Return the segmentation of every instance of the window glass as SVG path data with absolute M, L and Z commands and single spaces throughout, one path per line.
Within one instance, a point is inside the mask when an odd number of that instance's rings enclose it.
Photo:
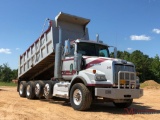
M 68 56 L 74 56 L 75 46 L 76 45 L 72 45 L 69 47 L 71 47 L 70 51 L 70 55 Z
M 109 51 L 107 46 L 96 44 L 92 43 L 88 43 L 82 42 L 83 43 L 78 43 L 78 50 L 77 48 L 78 51 L 76 52 L 83 54 L 81 55 L 92 56 L 96 56 L 105 57 L 109 57 Z

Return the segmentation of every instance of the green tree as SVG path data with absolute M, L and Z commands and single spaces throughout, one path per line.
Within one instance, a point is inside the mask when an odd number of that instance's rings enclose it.
M 123 54 L 124 54 L 123 57 L 124 60 L 130 61 L 130 53 L 126 51 L 124 51 Z
M 159 79 L 160 81 L 160 57 L 157 55 L 156 55 L 151 64 L 151 70 L 153 73 L 155 77 L 153 78 L 158 82 Z
M 150 74 L 150 62 L 151 60 L 148 55 L 144 55 L 141 51 L 137 50 L 133 52 L 132 52 L 130 56 L 130 61 L 134 63 L 136 67 L 136 71 L 140 74 L 139 75 L 141 82 L 146 81 L 144 80 L 150 79 L 151 75 Z
M 0 65 L 0 81 L 3 82 L 9 82 L 13 79 L 16 79 L 17 77 L 18 70 L 11 70 L 7 63 L 6 63 L 2 65 Z
M 12 73 L 11 79 L 17 79 L 18 75 L 17 77 L 18 73 L 18 69 L 14 69 L 13 68 Z
M 142 82 L 149 79 L 153 79 L 157 81 L 160 80 L 160 58 L 157 54 L 155 57 L 156 58 L 151 58 L 147 55 L 143 54 L 144 53 L 138 50 L 137 50 L 130 53 L 126 51 L 117 51 L 117 58 L 123 59 L 131 62 L 135 64 L 137 73 L 139 73 L 138 75 L 140 79 L 141 83 Z M 110 55 L 112 58 L 114 55 L 113 51 Z

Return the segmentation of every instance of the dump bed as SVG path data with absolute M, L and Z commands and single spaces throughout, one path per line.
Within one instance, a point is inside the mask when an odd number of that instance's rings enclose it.
M 72 40 L 79 39 L 84 39 L 89 40 L 88 30 L 86 27 L 90 20 L 88 19 L 83 18 L 75 16 L 60 12 L 55 18 L 55 20 L 50 20 L 50 23 L 48 28 L 32 45 L 20 56 L 18 72 L 18 78 L 22 80 L 36 80 L 43 79 L 43 80 L 52 78 L 53 76 L 54 78 L 54 70 L 55 50 L 55 46 L 59 41 L 59 29 L 61 29 L 61 35 L 62 44 L 65 42 L 63 41 L 68 39 Z

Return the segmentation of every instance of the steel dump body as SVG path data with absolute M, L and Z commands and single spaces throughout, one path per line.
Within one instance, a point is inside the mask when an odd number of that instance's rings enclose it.
M 56 43 L 59 43 L 59 29 L 61 29 L 61 41 L 63 45 L 64 43 L 64 41 L 68 39 L 71 40 L 80 39 L 84 39 L 89 40 L 88 30 L 86 27 L 90 20 L 88 19 L 83 18 L 63 13 L 61 13 L 57 16 L 56 16 L 55 20 L 50 20 L 50 24 L 48 28 L 32 45 L 20 56 L 18 72 L 18 78 L 21 80 L 37 80 L 41 79 L 46 80 L 51 78 L 54 77 L 54 71 L 55 51 L 55 47 Z

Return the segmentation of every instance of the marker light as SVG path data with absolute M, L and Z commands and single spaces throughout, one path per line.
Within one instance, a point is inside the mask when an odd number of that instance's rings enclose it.
M 96 70 L 93 70 L 93 73 L 96 74 Z

